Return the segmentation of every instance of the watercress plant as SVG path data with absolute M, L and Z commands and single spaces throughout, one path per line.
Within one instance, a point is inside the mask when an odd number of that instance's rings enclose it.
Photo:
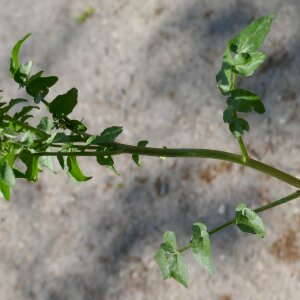
M 46 168 L 54 172 L 54 157 L 69 177 L 78 182 L 86 181 L 92 178 L 82 173 L 77 161 L 78 156 L 90 156 L 95 158 L 96 162 L 118 174 L 113 159 L 115 155 L 128 154 L 132 155 L 133 162 L 141 167 L 141 156 L 210 158 L 232 162 L 257 170 L 300 189 L 300 183 L 299 179 L 271 166 L 255 160 L 249 156 L 242 137 L 249 129 L 249 123 L 239 115 L 254 111 L 262 115 L 266 110 L 260 97 L 254 93 L 245 89 L 236 87 L 236 76 L 251 76 L 264 61 L 266 56 L 260 49 L 272 23 L 273 15 L 266 15 L 254 21 L 228 42 L 223 58 L 221 69 L 216 77 L 220 91 L 227 99 L 226 106 L 223 116 L 224 122 L 229 124 L 229 129 L 240 145 L 241 155 L 222 151 L 207 149 L 165 148 L 156 148 L 148 147 L 148 141 L 142 140 L 138 142 L 137 146 L 119 143 L 115 141 L 123 131 L 122 126 L 115 126 L 104 129 L 101 133 L 90 134 L 82 120 L 77 120 L 70 117 L 77 104 L 78 93 L 76 88 L 72 88 L 64 94 L 58 96 L 51 100 L 46 99 L 50 89 L 59 79 L 55 76 L 44 76 L 42 70 L 32 75 L 32 60 L 24 63 L 19 63 L 19 53 L 23 43 L 29 38 L 29 33 L 16 43 L 11 54 L 10 72 L 12 77 L 18 85 L 26 91 L 29 99 L 21 98 L 12 99 L 8 102 L 0 102 L 0 192 L 4 199 L 9 200 L 11 195 L 11 190 L 19 179 L 24 179 L 36 182 L 40 173 Z M 186 287 L 188 286 L 189 273 L 183 257 L 183 252 L 191 249 L 194 259 L 210 273 L 214 273 L 214 267 L 212 262 L 210 236 L 232 224 L 236 224 L 239 229 L 245 232 L 255 234 L 261 237 L 265 237 L 265 231 L 262 219 L 256 214 L 300 197 L 300 190 L 297 190 L 291 194 L 262 207 L 252 210 L 242 203 L 237 206 L 235 218 L 211 230 L 207 230 L 206 225 L 197 221 L 192 225 L 190 241 L 184 247 L 178 247 L 175 233 L 169 231 L 164 234 L 162 244 L 154 257 L 160 268 L 163 279 L 173 278 Z M 31 124 L 29 121 L 35 109 L 39 109 L 42 104 L 46 107 L 48 114 L 42 117 L 37 125 Z

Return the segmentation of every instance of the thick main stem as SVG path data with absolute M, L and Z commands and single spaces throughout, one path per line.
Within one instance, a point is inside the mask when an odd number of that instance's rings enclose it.
M 56 156 L 60 155 L 65 156 L 94 156 L 101 155 L 110 156 L 124 154 L 135 154 L 147 156 L 166 157 L 196 157 L 216 159 L 232 162 L 251 168 L 287 183 L 295 187 L 300 188 L 300 181 L 299 179 L 273 167 L 253 159 L 248 158 L 246 162 L 244 161 L 242 156 L 240 155 L 222 151 L 207 149 L 197 149 L 181 148 L 177 149 L 171 148 L 167 149 L 163 148 L 141 147 L 115 143 L 104 143 L 100 146 L 112 147 L 115 150 L 97 151 L 63 152 L 38 152 L 31 154 L 35 156 Z

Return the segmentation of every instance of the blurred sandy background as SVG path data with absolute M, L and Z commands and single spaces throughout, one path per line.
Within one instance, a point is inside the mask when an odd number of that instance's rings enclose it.
M 174 281 L 163 281 L 153 258 L 165 230 L 176 231 L 181 246 L 189 240 L 192 222 L 203 221 L 210 229 L 232 217 L 237 203 L 244 202 L 253 208 L 280 197 L 292 191 L 290 187 L 274 179 L 236 165 L 204 159 L 169 159 L 143 158 L 144 168 L 137 168 L 128 156 L 116 158 L 116 166 L 122 175 L 117 177 L 91 159 L 80 160 L 84 172 L 94 178 L 86 183 L 75 185 L 60 171 L 55 175 L 45 171 L 38 184 L 20 183 L 14 191 L 10 203 L 0 202 L 0 299 L 48 300 L 173 299 L 221 300 L 300 299 L 300 205 L 297 201 L 262 214 L 267 232 L 266 239 L 244 234 L 232 227 L 212 236 L 213 257 L 217 273 L 211 277 L 194 262 L 190 254 L 185 256 L 190 269 L 189 290 L 185 289 Z M 264 117 L 254 115 L 249 118 L 251 132 L 244 137 L 252 157 L 268 162 L 294 175 L 299 175 L 300 124 L 299 95 L 300 71 L 299 0 L 271 1 L 224 0 L 174 1 L 104 0 L 85 1 L 73 0 L 0 0 L 0 86 L 7 100 L 22 94 L 7 73 L 11 46 L 28 32 L 34 33 L 22 50 L 22 60 L 33 59 L 35 71 L 44 70 L 46 75 L 58 75 L 60 79 L 49 95 L 48 100 L 74 86 L 79 90 L 79 104 L 73 116 L 86 121 L 92 133 L 100 133 L 104 128 L 114 125 L 124 125 L 124 131 L 119 141 L 134 144 L 141 139 L 149 140 L 151 146 L 212 148 L 238 152 L 238 146 L 222 120 L 225 99 L 220 96 L 216 86 L 215 79 L 227 41 L 256 17 L 273 12 L 277 15 L 264 48 L 268 56 L 266 63 L 254 77 L 237 83 L 253 90 L 263 97 L 267 112 Z M 96 13 L 80 25 L 76 18 L 90 4 Z

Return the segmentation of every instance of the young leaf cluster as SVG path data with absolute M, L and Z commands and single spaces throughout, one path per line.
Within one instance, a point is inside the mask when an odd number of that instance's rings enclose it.
M 228 42 L 226 50 L 224 54 L 221 69 L 216 77 L 221 93 L 225 96 L 227 96 L 227 107 L 223 114 L 223 118 L 224 122 L 229 124 L 229 128 L 233 135 L 238 138 L 242 136 L 245 131 L 249 131 L 249 123 L 243 118 L 239 116 L 239 113 L 246 113 L 254 111 L 262 115 L 265 111 L 265 108 L 259 96 L 250 91 L 243 89 L 238 89 L 235 87 L 236 83 L 236 77 L 239 76 L 247 77 L 253 75 L 255 71 L 264 61 L 266 56 L 260 49 L 266 36 L 269 32 L 273 17 L 273 15 L 267 15 L 252 22 L 249 26 L 244 29 L 236 36 Z

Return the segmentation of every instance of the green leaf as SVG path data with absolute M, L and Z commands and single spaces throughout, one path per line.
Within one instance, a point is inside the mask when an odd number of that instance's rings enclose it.
M 18 98 L 16 99 L 11 99 L 7 106 L 6 106 L 2 108 L 1 107 L 1 111 L 3 111 L 3 113 L 7 112 L 16 105 L 20 103 L 28 102 L 27 101 L 26 99 Z
M 5 200 L 9 201 L 10 197 L 10 189 L 9 185 L 8 185 L 0 180 L 0 194 Z
M 32 61 L 30 61 L 24 64 L 21 64 L 14 74 L 14 80 L 22 86 L 24 86 L 26 83 L 30 75 L 32 68 Z
M 175 279 L 177 281 L 183 285 L 187 288 L 188 286 L 189 273 L 183 258 L 182 254 L 176 250 L 177 246 L 175 232 L 167 231 L 164 235 L 164 243 L 161 244 L 160 249 L 155 255 L 155 259 L 161 270 L 162 276 L 164 280 L 171 278 Z
M 84 145 L 87 146 L 94 142 L 94 140 L 95 140 L 97 136 L 94 135 L 89 137 Z
M 49 105 L 49 110 L 50 112 L 58 117 L 61 117 L 69 115 L 77 104 L 77 101 L 78 93 L 76 88 L 73 88 L 70 90 L 65 94 L 57 96 Z
M 23 150 L 20 154 L 20 158 L 22 162 L 26 165 L 27 169 L 25 173 L 26 179 L 29 181 L 37 181 L 38 179 L 38 175 L 39 167 L 38 169 L 39 163 L 39 157 L 37 156 L 33 156 L 31 152 L 28 150 Z
M 241 89 L 237 89 L 232 91 L 230 96 L 227 101 L 228 105 L 230 105 L 234 107 L 236 111 L 241 112 L 248 112 L 252 111 L 253 108 L 257 113 L 262 114 L 265 112 L 265 108 L 262 102 L 260 97 L 253 93 L 247 90 Z
M 81 122 L 77 120 L 68 120 L 68 129 L 70 129 L 72 131 L 79 133 L 83 133 L 87 131 L 87 127 Z
M 19 52 L 22 45 L 31 34 L 30 32 L 29 34 L 25 35 L 22 39 L 17 42 L 13 48 L 11 56 L 11 57 L 10 71 L 12 75 L 13 77 L 15 73 L 19 67 L 20 66 L 19 61 Z
M 26 92 L 34 98 L 35 103 L 39 103 L 49 92 L 49 88 L 53 86 L 58 80 L 58 77 L 54 76 L 46 77 L 40 77 L 41 73 L 42 72 L 40 72 L 31 77 L 28 81 L 26 88 Z M 34 77 L 33 79 L 31 78 Z
M 142 165 L 140 160 L 140 156 L 137 154 L 133 154 L 132 157 L 133 160 L 137 165 L 138 166 L 140 167 Z M 140 141 L 139 141 L 137 145 L 139 147 L 146 147 L 146 146 L 148 143 L 148 141 L 144 140 Z
M 183 258 L 182 254 L 178 252 L 174 255 L 175 257 L 175 261 L 176 262 L 172 263 L 171 276 L 173 278 L 180 283 L 185 287 L 188 288 L 188 283 L 189 275 L 187 267 L 183 259 Z
M 233 72 L 234 72 L 242 76 L 252 76 L 255 71 L 264 61 L 266 57 L 266 56 L 263 52 L 257 51 L 258 52 L 251 53 L 247 53 L 237 54 L 234 59 L 234 64 L 232 67 Z
M 248 208 L 247 208 L 245 204 L 242 203 L 237 206 L 236 211 L 235 222 L 240 229 L 241 231 L 249 233 L 256 234 L 263 238 L 265 237 L 265 231 L 262 219 L 252 210 Z
M 229 123 L 229 124 L 234 122 L 236 120 L 237 116 L 237 114 L 235 108 L 233 106 L 229 105 L 226 109 L 223 114 L 223 119 L 225 123 Z
M 214 268 L 212 264 L 211 255 L 211 248 L 209 236 L 207 229 L 205 225 L 201 223 L 194 223 L 192 227 L 192 247 L 191 245 L 193 256 L 198 263 L 202 266 L 207 269 L 210 274 L 214 273 Z
M 99 135 L 96 138 L 93 142 L 93 144 L 103 143 L 107 143 L 114 142 L 117 137 L 122 133 L 123 129 L 123 127 L 117 126 L 114 126 L 107 128 Z
M 40 71 L 35 74 L 31 76 L 30 77 L 27 82 L 27 85 L 30 85 L 32 81 L 34 81 L 36 79 L 41 77 L 43 73 L 43 71 Z
M 14 186 L 16 183 L 16 182 L 13 170 L 8 161 L 4 158 L 2 158 L 0 162 L 0 180 L 4 183 L 6 184 L 10 187 Z
M 97 155 L 97 161 L 100 165 L 105 166 L 110 170 L 115 173 L 115 174 L 120 175 L 116 169 L 115 168 L 113 158 L 111 156 Z
M 68 156 L 58 155 L 57 158 L 62 168 L 70 177 L 76 181 L 81 182 L 90 180 L 93 177 L 88 177 L 83 174 L 77 162 L 77 160 L 76 156 Z
M 255 20 L 248 26 L 244 29 L 235 37 L 230 41 L 230 50 L 237 54 L 240 53 L 249 53 L 254 52 L 261 47 L 265 39 L 265 38 L 269 31 L 274 15 L 270 14 L 271 15 L 264 16 L 260 18 Z
M 164 234 L 163 238 L 164 242 L 170 244 L 172 248 L 173 251 L 171 252 L 176 252 L 177 248 L 176 237 L 175 233 L 171 231 L 166 231 Z
M 21 111 L 14 114 L 14 119 L 16 119 L 17 120 L 22 118 L 23 117 L 29 112 L 33 109 L 39 109 L 39 107 L 35 106 L 24 106 L 21 110 Z
M 249 132 L 249 125 L 247 121 L 241 118 L 237 118 L 233 121 L 235 122 L 230 123 L 229 128 L 232 133 L 234 136 L 238 137 L 242 136 L 245 131 Z
M 52 129 L 53 129 L 54 125 L 52 119 L 48 118 L 50 117 L 44 116 L 40 119 L 39 125 L 38 123 L 37 128 L 41 130 L 46 132 L 46 133 L 50 134 Z
M 41 156 L 39 160 L 39 166 L 42 170 L 44 167 L 48 169 L 54 173 L 55 173 L 55 170 L 53 158 L 52 156 Z M 51 151 L 51 150 L 50 146 L 46 151 L 47 153 L 47 151 Z
M 171 278 L 170 269 L 170 265 L 169 260 L 166 255 L 165 251 L 163 249 L 159 249 L 161 250 L 158 250 L 155 256 L 155 260 L 157 263 L 159 267 L 162 274 L 163 280 L 165 280 Z
M 216 76 L 216 80 L 218 83 L 218 87 L 223 95 L 227 95 L 231 89 L 232 85 L 232 69 L 231 69 L 233 62 L 229 47 L 227 47 L 225 52 L 223 58 L 221 69 L 217 75 Z

